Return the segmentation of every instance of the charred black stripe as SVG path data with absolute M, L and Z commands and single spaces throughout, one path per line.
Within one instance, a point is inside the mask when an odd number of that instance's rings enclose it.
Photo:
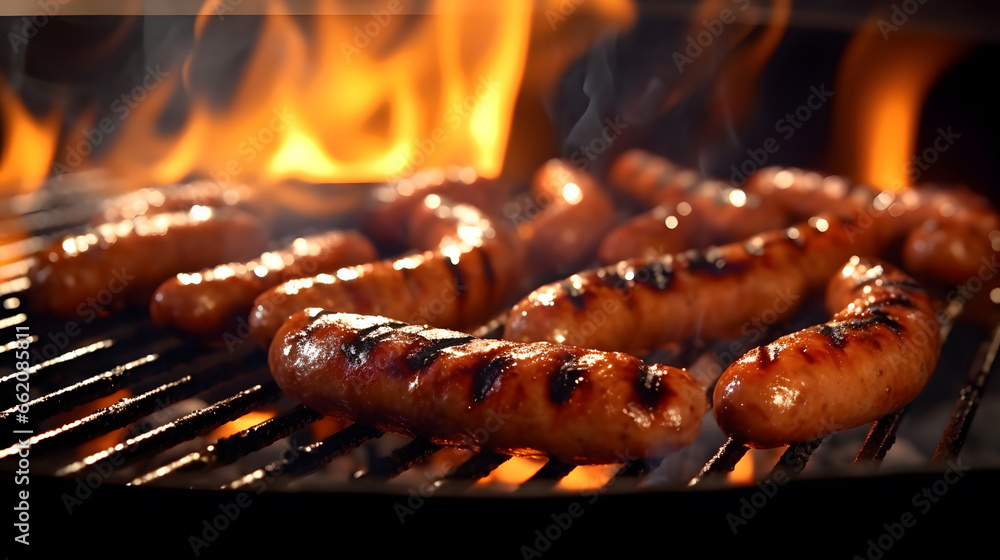
M 696 251 L 692 250 L 685 253 L 687 260 L 687 268 L 693 272 L 705 272 L 714 275 L 718 275 L 742 272 L 749 268 L 749 264 L 744 258 L 737 264 L 731 263 L 722 258 L 709 258 L 705 251 Z
M 843 348 L 845 340 L 843 331 L 844 323 L 827 323 L 820 326 L 817 330 L 819 334 L 829 339 L 832 344 L 838 348 Z
M 889 280 L 879 276 L 867 278 L 857 283 L 855 289 L 860 289 L 866 286 L 878 284 L 881 280 L 881 286 L 896 287 L 917 291 L 921 293 L 926 293 L 926 289 L 918 283 L 910 279 L 900 280 Z
M 585 310 L 585 302 L 582 292 L 574 286 L 574 284 L 567 279 L 560 281 L 560 285 L 567 294 L 571 303 L 579 310 Z
M 347 355 L 349 359 L 355 362 L 359 362 L 363 360 L 366 355 L 371 352 L 378 343 L 391 334 L 393 330 L 406 325 L 405 323 L 390 321 L 361 329 L 352 340 L 343 345 L 343 350 Z M 372 334 L 387 326 L 388 331 L 378 334 Z
M 663 395 L 665 386 L 662 382 L 661 376 L 654 374 L 646 364 L 640 364 L 637 370 L 637 374 L 634 386 L 638 402 L 643 405 L 651 409 L 657 406 Z
M 468 286 L 461 265 L 461 261 L 455 262 L 450 257 L 445 257 L 445 260 L 452 275 L 454 282 L 456 292 L 459 298 L 463 297 L 467 290 Z
M 597 274 L 600 280 L 606 285 L 622 292 L 628 292 L 631 288 L 632 283 L 627 280 L 616 271 L 612 270 L 600 270 Z
M 577 361 L 577 356 L 573 354 L 569 354 L 563 359 L 559 368 L 550 374 L 550 392 L 549 397 L 551 402 L 555 404 L 562 404 L 568 400 L 576 388 L 584 378 L 586 373 L 585 369 L 580 367 Z
M 651 286 L 658 290 L 665 290 L 669 288 L 673 279 L 673 270 L 672 265 L 665 265 L 660 259 L 655 259 L 647 262 L 643 267 L 635 269 L 635 277 L 637 282 Z
M 476 371 L 473 381 L 473 391 L 472 398 L 475 403 L 480 402 L 488 396 L 492 389 L 497 383 L 503 371 L 515 361 L 505 354 L 500 354 L 492 359 L 482 368 Z
M 475 337 L 467 336 L 435 340 L 406 356 L 407 362 L 411 369 L 415 370 L 419 370 L 428 366 L 438 358 L 440 351 L 446 348 L 463 345 L 473 340 Z

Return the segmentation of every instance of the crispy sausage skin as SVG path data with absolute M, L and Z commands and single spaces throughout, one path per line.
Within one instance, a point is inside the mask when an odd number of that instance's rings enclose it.
M 608 351 L 620 351 L 641 355 L 670 343 L 698 336 L 707 338 L 737 336 L 750 320 L 768 310 L 774 310 L 779 320 L 794 313 L 805 294 L 822 289 L 831 275 L 853 254 L 877 254 L 880 243 L 875 235 L 832 217 L 816 218 L 794 227 L 753 236 L 746 241 L 672 255 L 627 260 L 611 266 L 585 271 L 536 289 L 513 307 L 506 322 L 504 338 L 518 342 L 549 341 Z
M 619 353 L 605 353 L 546 343 L 524 344 L 470 337 L 464 333 L 402 323 L 384 317 L 338 313 L 312 308 L 294 314 L 280 329 L 269 350 L 270 371 L 287 395 L 325 414 L 448 445 L 458 445 L 520 455 L 542 455 L 572 464 L 613 463 L 625 456 L 658 457 L 691 443 L 697 435 L 708 404 L 703 388 L 684 370 L 661 365 L 648 365 L 634 357 Z
M 249 321 L 255 342 L 266 348 L 282 323 L 295 312 L 308 307 L 319 307 L 339 311 L 380 315 L 411 322 L 424 322 L 444 328 L 472 328 L 488 321 L 509 301 L 521 269 L 522 253 L 512 234 L 472 206 L 447 203 L 436 195 L 429 195 L 421 212 L 411 218 L 413 224 L 425 224 L 414 228 L 423 232 L 434 231 L 439 245 L 433 250 L 340 269 L 334 274 L 324 274 L 286 282 L 268 290 L 254 301 Z
M 561 159 L 552 159 L 543 164 L 533 178 L 531 191 L 534 201 L 531 207 L 537 209 L 531 218 L 518 223 L 518 233 L 527 248 L 529 267 L 536 272 L 536 277 L 546 281 L 577 271 L 591 263 L 601 239 L 614 225 L 616 218 L 614 205 L 603 189 L 590 174 Z
M 148 187 L 114 197 L 104 201 L 91 222 L 96 225 L 147 216 L 159 213 L 186 211 L 197 205 L 217 208 L 234 207 L 260 215 L 262 207 L 249 188 L 241 186 L 230 186 L 224 187 L 213 181 L 194 181 L 159 187 Z
M 940 352 L 939 327 L 929 297 L 909 276 L 885 264 L 878 264 L 855 257 L 831 280 L 827 296 L 827 307 L 838 310 L 830 322 L 787 335 L 768 345 L 753 349 L 725 370 L 714 391 L 714 412 L 721 429 L 746 446 L 765 448 L 812 440 L 831 432 L 866 424 L 903 407 L 920 393 L 935 368 Z
M 196 206 L 185 212 L 167 212 L 92 227 L 79 234 L 64 236 L 39 253 L 36 264 L 30 272 L 33 305 L 40 311 L 71 317 L 86 313 L 107 313 L 132 304 L 148 305 L 150 296 L 161 283 L 179 272 L 199 269 L 224 262 L 250 258 L 263 250 L 267 242 L 267 230 L 255 216 L 233 208 L 218 209 Z
M 766 167 L 751 175 L 741 189 L 747 203 L 734 208 L 726 204 L 727 188 L 724 183 L 708 180 L 661 157 L 639 150 L 631 150 L 618 157 L 609 174 L 609 182 L 617 191 L 647 207 L 662 204 L 675 208 L 686 203 L 698 210 L 699 197 L 707 208 L 697 228 L 689 228 L 696 246 L 700 238 L 716 244 L 769 229 L 767 219 L 781 222 L 770 227 L 781 227 L 820 213 L 855 216 L 860 228 L 874 228 L 882 238 L 902 244 L 902 263 L 908 272 L 923 281 L 944 285 L 962 284 L 975 277 L 983 265 L 992 266 L 1000 253 L 1000 215 L 988 201 L 965 188 L 942 189 L 933 185 L 924 185 L 896 192 L 851 183 L 841 177 L 824 175 L 796 168 Z M 681 233 L 659 227 L 659 237 L 650 235 L 651 227 L 635 228 L 627 223 L 602 248 L 603 262 L 610 263 L 612 258 L 627 256 L 643 243 L 670 246 L 669 240 Z M 714 210 L 707 203 L 714 191 L 719 202 Z M 732 224 L 730 231 L 717 224 Z M 642 247 L 643 254 L 654 248 Z
M 231 263 L 200 271 L 181 273 L 161 284 L 151 298 L 150 309 L 151 317 L 158 325 L 175 329 L 194 338 L 208 343 L 217 342 L 226 330 L 233 327 L 238 317 L 246 317 L 256 297 L 269 288 L 288 280 L 310 276 L 324 272 L 332 272 L 342 267 L 377 260 L 378 254 L 371 242 L 358 232 L 347 230 L 336 230 L 297 239 L 283 249 L 264 253 L 251 261 Z

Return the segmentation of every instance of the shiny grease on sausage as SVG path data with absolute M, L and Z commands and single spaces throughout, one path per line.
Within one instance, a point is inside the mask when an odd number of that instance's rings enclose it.
M 510 298 L 521 270 L 522 254 L 512 233 L 474 207 L 462 204 L 451 204 L 436 195 L 429 195 L 417 216 L 411 218 L 413 224 L 421 223 L 420 231 L 433 230 L 438 247 L 423 252 L 340 269 L 334 274 L 324 274 L 285 282 L 260 295 L 254 302 L 249 321 L 255 342 L 266 348 L 282 323 L 294 313 L 308 307 L 320 307 L 332 310 L 386 316 L 399 320 L 428 323 L 439 327 L 461 329 L 475 327 L 491 319 Z
M 520 342 L 549 341 L 609 351 L 620 351 L 642 355 L 670 343 L 697 337 L 709 338 L 737 336 L 745 323 L 773 308 L 778 297 L 788 302 L 778 320 L 791 315 L 804 295 L 821 289 L 828 280 L 853 253 L 877 254 L 880 240 L 869 231 L 832 217 L 817 217 L 795 227 L 763 233 L 740 242 L 679 254 L 627 260 L 615 265 L 585 271 L 538 288 L 515 305 L 508 316 L 504 338 Z
M 252 258 L 263 250 L 267 242 L 267 230 L 256 216 L 233 208 L 213 208 L 195 206 L 186 212 L 167 212 L 95 226 L 81 232 L 61 237 L 39 253 L 38 261 L 29 274 L 32 284 L 31 298 L 36 309 L 62 316 L 78 316 L 87 309 L 103 314 L 134 304 L 148 305 L 150 296 L 161 283 L 179 272 L 197 270 L 223 262 Z
M 787 335 L 765 346 L 755 348 L 731 365 L 719 380 L 714 393 L 714 413 L 721 429 L 739 442 L 752 447 L 772 447 L 815 439 L 834 431 L 863 425 L 902 408 L 920 393 L 935 368 L 940 352 L 939 326 L 930 299 L 914 280 L 897 269 L 854 257 L 830 282 L 826 305 L 837 312 L 829 322 Z
M 622 456 L 656 457 L 690 444 L 696 436 L 708 405 L 704 390 L 686 371 L 662 365 L 648 365 L 634 357 L 546 343 L 524 344 L 470 337 L 464 333 L 402 323 L 383 317 L 337 313 L 314 308 L 295 313 L 281 328 L 269 349 L 269 364 L 275 380 L 287 394 L 319 412 L 390 431 L 450 445 L 471 445 L 498 452 L 520 455 L 542 455 L 573 464 L 618 462 Z M 476 439 L 475 434 L 488 426 L 489 438 Z
M 205 269 L 198 272 L 188 271 L 179 274 L 161 284 L 151 298 L 150 309 L 151 317 L 158 325 L 173 328 L 184 334 L 208 343 L 217 342 L 226 330 L 233 327 L 239 318 L 245 319 L 256 297 L 269 288 L 288 280 L 334 271 L 342 267 L 376 260 L 379 256 L 374 246 L 360 233 L 348 230 L 335 230 L 310 236 L 298 238 L 282 249 L 264 253 L 250 261 L 236 262 Z

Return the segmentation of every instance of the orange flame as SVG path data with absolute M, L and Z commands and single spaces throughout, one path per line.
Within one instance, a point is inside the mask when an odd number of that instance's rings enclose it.
M 60 112 L 54 111 L 41 118 L 34 117 L 24 105 L 16 93 L 0 79 L 0 145 L 4 149 L 0 153 L 0 191 L 9 194 L 29 192 L 38 186 L 48 174 L 53 162 L 61 117 Z
M 913 155 L 917 150 L 918 129 L 925 98 L 937 79 L 968 47 L 967 41 L 949 36 L 923 36 L 904 27 L 886 36 L 876 20 L 872 19 L 855 34 L 847 48 L 841 62 L 834 91 L 834 141 L 840 157 L 849 172 L 858 180 L 880 188 L 899 190 L 912 186 L 909 171 Z

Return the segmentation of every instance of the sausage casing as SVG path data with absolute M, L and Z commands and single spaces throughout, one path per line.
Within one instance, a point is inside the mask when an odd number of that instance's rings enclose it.
M 250 261 L 226 264 L 196 272 L 180 273 L 161 284 L 151 298 L 150 309 L 151 317 L 158 325 L 176 329 L 183 333 L 206 342 L 216 342 L 228 328 L 233 327 L 237 317 L 246 317 L 256 297 L 269 288 L 288 280 L 315 275 L 321 272 L 331 272 L 342 267 L 376 260 L 378 256 L 374 246 L 360 233 L 348 230 L 336 230 L 297 239 L 283 249 L 265 253 Z
M 387 318 L 307 309 L 292 316 L 281 328 L 269 349 L 269 364 L 275 380 L 287 394 L 319 412 L 391 431 L 450 445 L 460 445 L 519 455 L 542 455 L 574 464 L 618 462 L 622 456 L 657 457 L 689 444 L 696 437 L 708 405 L 704 390 L 685 370 L 659 365 L 648 365 L 626 354 L 598 352 L 545 343 L 527 344 L 475 338 L 459 332 L 400 323 Z
M 94 312 L 106 313 L 133 304 L 149 305 L 149 298 L 161 283 L 179 272 L 201 269 L 221 263 L 252 258 L 263 250 L 267 241 L 266 229 L 258 218 L 240 210 L 229 208 L 221 209 L 196 206 L 186 212 L 168 212 L 96 226 L 78 234 L 64 236 L 39 253 L 37 264 L 30 273 L 33 303 L 38 310 L 64 316 L 71 316 Z
M 935 368 L 940 352 L 939 326 L 929 297 L 910 277 L 896 269 L 854 257 L 830 282 L 826 305 L 839 310 L 829 322 L 787 335 L 768 345 L 755 348 L 731 365 L 719 380 L 714 393 L 714 413 L 721 429 L 743 444 L 763 448 L 813 440 L 831 432 L 862 425 L 902 408 L 920 393 Z

